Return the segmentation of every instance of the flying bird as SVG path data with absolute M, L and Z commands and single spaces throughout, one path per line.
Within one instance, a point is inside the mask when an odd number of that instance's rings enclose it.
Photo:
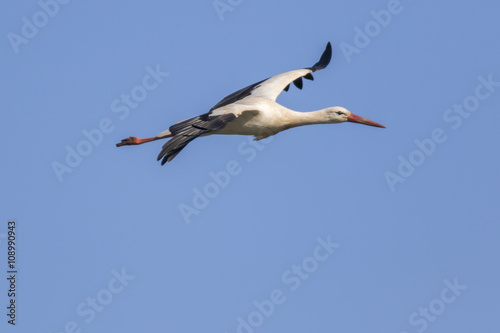
M 336 106 L 310 112 L 296 112 L 275 102 L 279 94 L 283 91 L 288 91 L 292 83 L 301 90 L 303 86 L 303 79 L 314 80 L 312 73 L 325 68 L 330 62 L 332 55 L 331 43 L 328 43 L 319 61 L 311 67 L 286 72 L 261 81 L 239 90 L 224 98 L 208 112 L 199 116 L 177 122 L 166 130 L 153 137 L 141 139 L 132 136 L 121 141 L 115 146 L 136 145 L 161 139 L 171 138 L 163 147 L 157 158 L 163 164 L 172 160 L 188 144 L 198 137 L 217 134 L 253 135 L 255 140 L 260 140 L 276 134 L 282 131 L 299 126 L 315 124 L 333 124 L 345 122 L 350 122 L 385 128 L 385 126 L 354 114 L 342 107 Z

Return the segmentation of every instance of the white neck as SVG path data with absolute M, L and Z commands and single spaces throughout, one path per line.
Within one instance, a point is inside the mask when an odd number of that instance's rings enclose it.
M 315 124 L 326 124 L 331 122 L 326 116 L 325 109 L 320 110 L 308 112 L 298 112 L 290 110 L 284 116 L 283 122 L 286 128 L 290 128 L 299 126 Z

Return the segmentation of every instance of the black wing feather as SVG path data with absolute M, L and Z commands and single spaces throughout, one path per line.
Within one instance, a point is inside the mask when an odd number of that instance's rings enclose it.
M 303 82 L 302 77 L 299 77 L 299 78 L 293 81 L 293 83 L 297 88 L 301 90 L 303 87 Z
M 204 134 L 222 129 L 230 122 L 236 118 L 235 114 L 230 113 L 217 116 L 211 116 L 207 113 L 200 116 L 181 121 L 171 126 L 169 129 L 173 136 L 163 147 L 157 158 L 157 160 L 163 159 L 161 163 L 163 165 L 167 162 L 171 161 L 185 146 L 198 137 Z
M 313 81 L 314 79 L 313 75 L 310 73 L 309 73 L 305 75 L 304 78 L 309 80 Z
M 219 108 L 233 103 L 246 97 L 250 95 L 252 91 L 256 88 L 262 83 L 268 79 L 264 79 L 266 80 L 263 80 L 248 86 L 233 93 L 229 95 L 224 98 L 218 103 L 213 107 L 211 109 L 209 113 L 210 113 L 214 110 Z
M 313 72 L 326 68 L 330 62 L 332 57 L 332 47 L 330 42 L 329 41 L 320 59 L 316 64 L 309 68 L 307 69 L 311 69 Z

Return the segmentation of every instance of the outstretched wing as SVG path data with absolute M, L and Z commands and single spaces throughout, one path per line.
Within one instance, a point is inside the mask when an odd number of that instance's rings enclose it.
M 320 59 L 316 64 L 311 67 L 292 71 L 280 74 L 253 84 L 227 96 L 223 99 L 210 110 L 210 112 L 222 107 L 243 99 L 249 96 L 254 97 L 260 97 L 269 99 L 275 101 L 278 96 L 283 90 L 288 91 L 289 87 L 292 82 L 297 88 L 302 89 L 303 85 L 302 77 L 303 78 L 310 80 L 314 79 L 311 73 L 323 69 L 327 67 L 330 62 L 332 55 L 332 49 L 331 44 L 329 41 Z

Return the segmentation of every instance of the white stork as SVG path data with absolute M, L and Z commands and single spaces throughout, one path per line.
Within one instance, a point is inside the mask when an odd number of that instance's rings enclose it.
M 157 160 L 162 160 L 162 165 L 170 161 L 190 142 L 200 136 L 219 134 L 253 135 L 255 140 L 260 140 L 294 127 L 313 124 L 334 124 L 348 121 L 372 126 L 385 128 L 385 126 L 356 115 L 344 108 L 337 106 L 311 112 L 296 112 L 276 103 L 277 96 L 284 90 L 287 92 L 292 82 L 297 88 L 302 89 L 303 83 L 302 78 L 310 80 L 314 79 L 311 73 L 325 68 L 329 64 L 332 54 L 332 48 L 329 42 L 319 61 L 312 67 L 291 71 L 277 75 L 244 88 L 224 98 L 207 113 L 196 117 L 177 122 L 167 130 L 160 133 L 154 137 L 142 139 L 135 137 L 130 137 L 121 141 L 115 146 L 136 145 L 166 138 L 173 138 L 164 144 Z

